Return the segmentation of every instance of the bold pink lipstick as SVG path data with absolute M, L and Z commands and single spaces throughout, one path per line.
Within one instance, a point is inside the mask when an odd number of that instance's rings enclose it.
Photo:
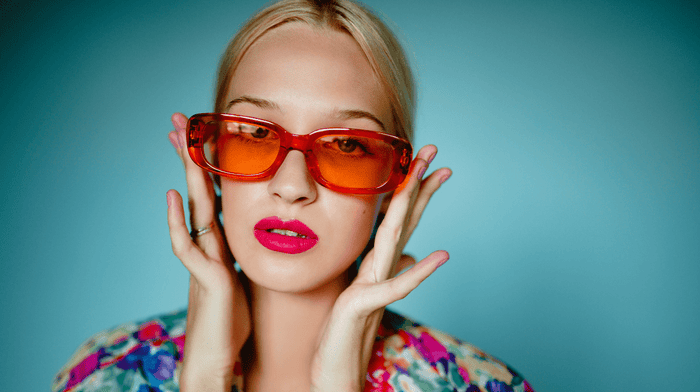
M 301 222 L 297 220 L 283 221 L 276 217 L 269 217 L 261 220 L 254 226 L 254 234 L 257 240 L 265 247 L 270 250 L 289 254 L 296 254 L 304 252 L 315 246 L 318 241 L 317 235 L 309 228 Z

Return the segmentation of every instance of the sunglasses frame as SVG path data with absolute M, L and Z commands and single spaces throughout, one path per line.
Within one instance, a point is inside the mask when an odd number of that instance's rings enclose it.
M 304 154 L 307 168 L 315 181 L 327 188 L 337 192 L 353 194 L 377 194 L 391 191 L 397 188 L 405 178 L 409 171 L 412 158 L 412 147 L 409 141 L 396 136 L 381 132 L 348 128 L 323 128 L 304 135 L 290 133 L 280 126 L 272 122 L 257 118 L 233 114 L 211 113 L 200 113 L 190 117 L 187 124 L 187 142 L 189 155 L 197 165 L 214 174 L 238 180 L 251 181 L 260 180 L 274 175 L 282 164 L 290 150 L 297 150 Z M 370 188 L 352 188 L 340 186 L 328 181 L 321 175 L 316 158 L 312 150 L 313 143 L 318 139 L 326 135 L 342 135 L 362 137 L 385 141 L 393 147 L 393 166 L 386 182 L 376 187 Z M 210 137 L 211 133 L 205 125 L 215 121 L 239 122 L 264 127 L 277 132 L 280 138 L 280 148 L 274 161 L 269 168 L 262 172 L 254 174 L 241 174 L 229 172 L 215 167 L 206 160 L 204 149 L 205 141 Z

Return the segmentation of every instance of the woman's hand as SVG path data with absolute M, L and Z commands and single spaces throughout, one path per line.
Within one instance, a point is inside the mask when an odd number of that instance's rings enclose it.
M 187 151 L 185 132 L 187 118 L 180 112 L 171 117 L 175 130 L 169 133 L 169 138 L 183 162 L 187 181 L 191 228 L 196 229 L 211 227 L 210 231 L 192 239 L 186 226 L 182 198 L 176 190 L 167 191 L 168 221 L 173 251 L 190 273 L 184 364 L 180 376 L 181 391 L 230 391 L 234 376 L 233 371 L 237 356 L 251 331 L 250 313 L 245 292 L 236 272 L 215 211 L 216 197 L 211 177 L 191 160 Z
M 431 196 L 452 173 L 448 168 L 439 169 L 423 180 L 423 175 L 437 152 L 437 147 L 430 145 L 424 147 L 418 152 L 408 179 L 395 192 L 383 221 L 377 230 L 374 247 L 363 260 L 357 276 L 351 284 L 338 298 L 330 315 L 312 366 L 312 391 L 360 391 L 364 386 L 364 381 L 376 334 L 385 306 L 405 297 L 449 258 L 446 251 L 435 251 L 417 264 L 412 257 L 402 254 L 403 249 L 414 230 Z M 398 272 L 410 266 L 409 271 L 397 276 Z

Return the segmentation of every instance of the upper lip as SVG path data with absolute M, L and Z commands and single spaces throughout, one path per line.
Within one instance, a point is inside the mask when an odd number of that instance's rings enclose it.
M 318 239 L 317 235 L 308 227 L 302 222 L 297 220 L 283 221 L 280 218 L 276 217 L 268 217 L 261 220 L 254 227 L 255 230 L 269 230 L 273 229 L 290 230 L 311 239 Z

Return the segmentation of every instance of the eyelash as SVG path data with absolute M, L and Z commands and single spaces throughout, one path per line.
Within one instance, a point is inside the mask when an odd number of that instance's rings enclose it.
M 340 143 L 343 142 L 349 141 L 353 142 L 355 146 L 361 149 L 364 155 L 373 155 L 369 150 L 366 145 L 357 139 L 352 138 L 348 137 L 346 138 L 336 138 L 329 142 L 324 143 L 324 145 L 334 145 L 334 147 L 343 152 L 340 147 Z M 345 154 L 349 154 L 347 155 L 353 154 L 354 150 Z
M 359 139 L 350 136 L 346 137 L 340 137 L 340 136 L 330 140 L 322 141 L 323 146 L 330 149 L 334 149 L 339 151 L 348 157 L 353 158 L 360 158 L 375 155 L 370 150 L 366 144 Z M 263 143 L 268 141 L 267 135 L 260 138 L 253 136 L 255 131 L 260 128 L 245 124 L 240 124 L 238 127 L 237 132 L 228 133 L 229 136 L 237 136 L 238 139 L 244 143 L 249 144 Z M 344 142 L 351 142 L 356 148 L 349 152 L 343 151 L 341 145 Z M 243 129 L 252 129 L 252 132 L 243 131 Z M 354 151 L 359 148 L 359 152 Z

